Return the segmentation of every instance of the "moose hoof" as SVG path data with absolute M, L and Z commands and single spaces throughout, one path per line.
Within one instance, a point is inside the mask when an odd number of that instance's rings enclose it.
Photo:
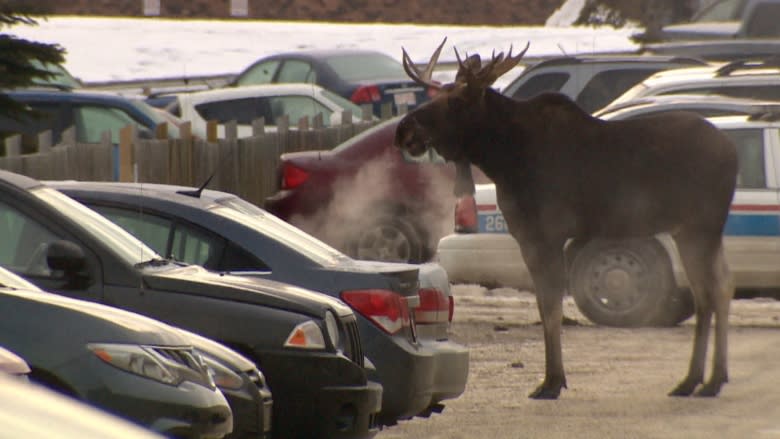
M 529 393 L 529 398 L 534 399 L 546 399 L 548 400 L 557 399 L 559 396 L 562 388 L 566 388 L 565 382 L 550 384 L 546 381 L 539 385 L 530 395 Z
M 686 379 L 677 385 L 668 395 L 673 396 L 679 397 L 688 396 L 692 395 L 696 387 L 699 383 L 698 381 L 690 380 Z
M 718 381 L 712 380 L 707 383 L 700 388 L 695 394 L 695 396 L 700 397 L 716 397 L 719 393 L 723 384 L 723 381 L 717 380 Z

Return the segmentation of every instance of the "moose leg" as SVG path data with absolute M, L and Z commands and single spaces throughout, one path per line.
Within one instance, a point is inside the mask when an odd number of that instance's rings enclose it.
M 545 375 L 544 380 L 528 397 L 535 399 L 556 399 L 559 395 L 562 388 L 566 388 L 566 380 L 563 367 L 561 338 L 561 330 L 563 315 L 563 306 L 562 302 L 565 289 L 565 269 L 563 257 L 563 240 L 559 246 L 546 243 L 542 245 L 521 245 L 522 252 L 532 278 L 536 292 L 536 299 L 544 333 L 545 355 Z
M 726 339 L 728 307 L 733 291 L 724 259 L 719 234 L 716 239 L 698 239 L 688 236 L 681 236 L 675 238 L 688 279 L 695 298 L 696 316 L 693 350 L 687 376 L 670 392 L 670 396 L 690 396 L 698 385 L 703 382 L 708 340 L 713 311 L 716 311 L 716 346 L 715 353 L 716 363 L 711 381 L 701 390 L 709 394 L 717 394 L 722 384 L 727 380 L 726 365 Z

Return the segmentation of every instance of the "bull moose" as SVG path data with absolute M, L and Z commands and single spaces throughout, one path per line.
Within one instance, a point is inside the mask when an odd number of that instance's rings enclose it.
M 472 163 L 495 182 L 498 203 L 512 237 L 516 240 L 534 283 L 545 343 L 545 374 L 543 382 L 528 396 L 537 399 L 556 399 L 566 386 L 560 337 L 563 313 L 562 301 L 566 287 L 564 247 L 568 240 L 626 239 L 666 232 L 674 239 L 694 296 L 696 320 L 692 355 L 687 376 L 668 394 L 672 396 L 716 396 L 727 381 L 727 340 L 729 305 L 735 288 L 724 257 L 722 235 L 737 181 L 737 152 L 729 138 L 706 120 L 692 113 L 678 112 L 626 121 L 604 121 L 590 116 L 563 94 L 547 93 L 525 100 L 516 100 L 502 95 L 490 87 L 496 79 L 518 64 L 529 46 L 517 55 L 498 53 L 483 65 L 478 54 L 462 59 L 455 48 L 459 68 L 453 83 L 441 85 L 430 78 L 446 38 L 423 69 L 415 65 L 403 48 L 403 65 L 408 75 L 416 82 L 439 90 L 432 100 L 405 115 L 397 126 L 395 145 L 415 156 L 431 148 L 456 165 L 456 192 L 474 191 L 469 171 Z M 713 312 L 715 316 L 713 366 L 710 379 L 704 383 L 707 346 Z

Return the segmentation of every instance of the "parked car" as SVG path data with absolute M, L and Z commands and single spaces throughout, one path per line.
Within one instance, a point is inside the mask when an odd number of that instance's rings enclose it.
M 275 215 L 357 259 L 417 263 L 427 261 L 432 257 L 439 238 L 452 231 L 452 218 L 454 165 L 447 163 L 434 152 L 416 158 L 403 153 L 393 145 L 395 130 L 400 118 L 392 118 L 351 138 L 329 151 L 307 151 L 282 154 L 280 158 L 280 190 L 265 200 L 264 207 Z M 490 181 L 475 167 L 474 176 L 480 182 Z
M 392 424 L 401 419 L 440 410 L 442 401 L 457 397 L 464 391 L 468 372 L 468 349 L 448 339 L 448 328 L 454 307 L 446 274 L 438 264 L 412 265 L 354 260 L 237 196 L 223 192 L 167 185 L 70 181 L 48 183 L 53 187 L 94 209 L 133 233 L 163 255 L 203 266 L 214 271 L 286 282 L 325 293 L 345 301 L 358 314 L 358 326 L 366 356 L 377 369 L 369 376 L 382 384 L 384 389 L 380 423 Z M 408 298 L 415 309 L 410 313 L 406 304 Z
M 435 91 L 427 89 L 410 80 L 399 60 L 381 52 L 355 49 L 310 49 L 276 54 L 259 59 L 236 76 L 230 85 L 239 86 L 273 83 L 312 83 L 332 91 L 358 105 L 371 104 L 375 116 L 381 116 L 381 108 L 383 104 L 390 104 L 397 115 L 399 105 L 405 105 L 410 109 L 428 100 Z
M 780 102 L 768 101 L 762 101 L 744 98 L 739 98 L 717 95 L 695 95 L 674 94 L 670 95 L 654 95 L 608 106 L 593 113 L 593 116 L 610 120 L 619 120 L 673 111 L 689 111 L 694 112 L 704 117 L 711 117 L 731 115 L 757 115 L 763 113 L 770 114 L 780 110 Z
M 207 439 L 223 437 L 232 431 L 233 422 L 231 410 L 225 398 L 215 385 L 206 365 L 193 349 L 187 338 L 176 329 L 165 324 L 133 313 L 95 303 L 82 301 L 44 292 L 37 288 L 32 289 L 14 279 L 15 275 L 0 267 L 0 305 L 0 344 L 21 356 L 31 367 L 30 379 L 86 403 L 136 423 L 164 435 Z
M 649 77 L 631 88 L 613 101 L 610 105 L 615 105 L 647 96 L 658 95 L 683 94 L 714 94 L 735 97 L 776 101 L 780 101 L 780 65 L 775 58 L 752 60 L 741 60 L 705 67 L 698 67 L 660 72 Z
M 672 24 L 662 27 L 659 38 L 663 40 L 738 39 L 780 38 L 780 28 L 776 25 L 780 17 L 780 0 L 717 0 L 704 3 L 701 9 L 695 13 L 689 23 Z
M 730 39 L 666 41 L 662 42 L 644 44 L 639 48 L 639 53 L 644 54 L 674 56 L 695 57 L 712 63 L 736 61 L 742 59 L 761 59 L 780 55 L 780 39 L 761 39 Z
M 208 120 L 218 121 L 217 133 L 218 137 L 225 138 L 225 124 L 230 121 L 237 121 L 237 137 L 247 137 L 252 135 L 252 121 L 264 117 L 266 131 L 276 131 L 278 118 L 287 115 L 291 126 L 295 127 L 301 118 L 306 117 L 311 121 L 320 113 L 324 126 L 339 125 L 346 111 L 352 114 L 352 123 L 360 122 L 363 110 L 358 106 L 336 94 L 314 84 L 266 84 L 234 88 L 225 88 L 174 94 L 168 102 L 160 97 L 146 102 L 155 103 L 183 120 L 190 121 L 194 129 L 205 133 Z
M 342 302 L 309 290 L 267 280 L 216 274 L 199 267 L 165 260 L 140 241 L 92 210 L 36 180 L 14 173 L 0 170 L 0 236 L 9 237 L 0 248 L 0 263 L 45 290 L 64 295 L 106 304 L 137 312 L 209 338 L 234 349 L 253 361 L 264 373 L 273 392 L 273 436 L 289 438 L 307 437 L 350 438 L 371 435 L 377 432 L 375 418 L 380 409 L 382 388 L 379 384 L 367 380 L 362 345 L 358 333 L 356 315 Z M 195 236 L 178 235 L 178 243 L 192 242 Z M 195 246 L 190 248 L 196 255 L 204 248 Z
M 24 381 L 28 381 L 28 376 L 31 371 L 28 364 L 20 357 L 11 351 L 0 346 L 0 373 L 17 378 Z M 1 286 L 0 286 L 0 288 L 6 288 Z
M 83 403 L 37 384 L 29 382 L 25 382 L 0 374 L 0 415 L 3 419 L 3 437 L 33 439 L 49 439 L 54 437 L 88 439 L 163 439 L 163 436 L 116 416 Z
M 565 248 L 569 279 L 569 290 L 583 314 L 595 323 L 614 326 L 655 325 L 673 325 L 690 316 L 693 311 L 687 280 L 674 244 L 669 235 L 659 235 L 655 238 L 624 241 L 569 242 Z M 777 117 L 767 119 L 764 114 L 757 119 L 746 116 L 715 117 L 708 119 L 729 135 L 737 146 L 740 164 L 737 188 L 725 230 L 725 252 L 739 294 L 776 294 L 780 289 L 780 230 L 777 226 L 780 215 L 780 174 L 780 124 Z M 463 202 L 458 205 L 466 211 L 457 216 L 476 228 L 463 227 L 464 232 L 445 236 L 438 244 L 438 258 L 449 274 L 451 281 L 529 288 L 533 286 L 517 245 L 508 233 L 506 225 L 497 204 L 494 185 L 478 185 L 474 204 Z
M 704 61 L 694 58 L 670 56 L 625 55 L 580 55 L 557 57 L 544 60 L 525 69 L 517 78 L 502 89 L 502 94 L 519 99 L 527 99 L 544 92 L 560 92 L 570 97 L 585 111 L 592 112 L 606 105 L 636 84 L 657 72 L 682 68 L 707 65 Z

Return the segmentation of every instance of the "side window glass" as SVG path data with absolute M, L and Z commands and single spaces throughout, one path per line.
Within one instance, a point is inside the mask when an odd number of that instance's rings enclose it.
M 316 79 L 312 68 L 309 63 L 296 60 L 287 60 L 282 66 L 277 79 L 276 82 L 283 83 L 313 83 Z
M 576 99 L 577 104 L 584 110 L 589 113 L 593 112 L 604 107 L 621 95 L 626 91 L 652 74 L 656 70 L 624 70 L 611 70 L 602 72 L 594 75 Z
M 217 270 L 222 253 L 225 245 L 223 239 L 216 235 L 190 226 L 178 223 L 174 229 L 173 244 L 171 250 L 171 258 L 191 264 L 200 265 L 210 270 Z
M 549 73 L 532 76 L 523 83 L 517 87 L 514 91 L 510 91 L 512 98 L 519 99 L 528 99 L 544 92 L 556 92 L 560 90 L 569 78 L 569 74 L 561 72 L 559 73 Z
M 266 122 L 269 122 L 268 115 L 269 113 L 266 100 L 254 98 L 244 98 L 238 99 L 205 103 L 194 106 L 196 111 L 207 121 L 215 120 L 222 124 L 234 120 L 238 123 L 247 125 L 251 124 L 252 120 L 262 117 L 266 117 Z
M 774 3 L 765 3 L 756 6 L 748 23 L 745 24 L 746 28 L 746 37 L 755 38 L 765 38 L 769 37 L 773 38 L 780 37 L 780 26 L 778 26 L 778 17 L 780 17 L 780 4 Z
M 158 216 L 119 208 L 103 206 L 88 206 L 101 214 L 127 231 L 146 244 L 160 255 L 168 256 L 168 242 L 172 227 L 172 221 Z
M 80 106 L 75 108 L 74 113 L 74 122 L 76 126 L 78 140 L 87 143 L 99 143 L 103 132 L 110 131 L 112 143 L 119 144 L 119 130 L 129 125 L 138 123 L 124 112 L 118 109 L 106 107 L 88 106 Z
M 245 250 L 231 243 L 229 243 L 226 248 L 223 257 L 218 266 L 218 271 L 270 271 L 270 269 L 267 265 Z
M 766 188 L 766 182 L 764 152 L 763 129 L 735 129 L 733 130 L 724 130 L 736 145 L 738 154 L 739 168 L 737 186 L 741 188 L 756 189 Z
M 296 125 L 302 117 L 308 117 L 310 121 L 317 113 L 322 113 L 323 117 L 323 122 L 326 126 L 330 124 L 330 117 L 332 111 L 320 103 L 309 97 L 305 96 L 283 96 L 270 99 L 274 120 L 284 115 L 288 115 L 291 125 Z
M 6 203 L 0 201 L 0 234 L 3 240 L 0 250 L 0 265 L 22 275 L 30 275 L 38 277 L 50 277 L 52 273 L 47 264 L 46 255 L 48 244 L 59 239 L 56 235 L 25 214 Z
M 255 66 L 243 74 L 243 76 L 237 81 L 238 85 L 262 84 L 271 83 L 275 73 L 280 63 L 281 62 L 275 60 L 262 63 Z

